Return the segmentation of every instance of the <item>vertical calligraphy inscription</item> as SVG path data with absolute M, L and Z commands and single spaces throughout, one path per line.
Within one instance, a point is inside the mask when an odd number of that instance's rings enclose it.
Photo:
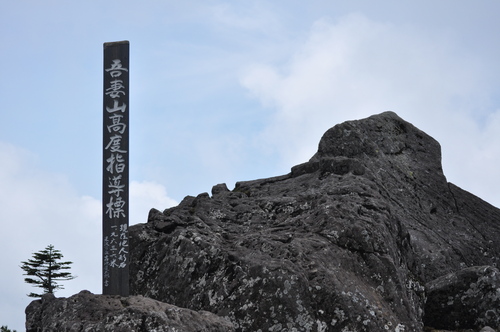
M 128 236 L 129 216 L 129 68 L 129 41 L 104 43 L 103 118 L 103 183 L 102 204 L 103 226 L 103 294 L 129 296 L 129 240 Z

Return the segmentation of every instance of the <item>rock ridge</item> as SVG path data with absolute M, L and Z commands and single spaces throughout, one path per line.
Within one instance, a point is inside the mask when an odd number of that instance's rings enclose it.
M 498 267 L 500 252 L 500 213 L 498 209 L 447 181 L 441 165 L 441 148 L 436 140 L 392 112 L 386 112 L 365 119 L 345 122 L 330 129 L 321 138 L 317 153 L 306 163 L 293 167 L 289 174 L 272 178 L 239 182 L 231 192 L 225 184 L 214 185 L 212 194 L 202 193 L 196 197 L 188 196 L 177 206 L 163 211 L 151 210 L 147 223 L 131 227 L 131 245 L 133 249 L 131 271 L 133 292 L 194 310 L 207 310 L 231 321 L 238 331 L 422 331 L 424 326 L 437 323 L 426 312 L 426 308 L 443 308 L 440 296 L 429 297 L 433 280 L 477 266 Z M 484 317 L 487 310 L 490 320 L 475 320 L 474 328 L 481 329 L 485 323 L 498 329 L 499 319 L 491 308 L 482 308 L 477 300 L 476 318 Z M 488 293 L 481 296 L 499 297 L 491 288 Z M 459 329 L 460 325 L 453 324 L 442 328 Z
M 232 191 L 223 183 L 213 186 L 211 193 L 185 197 L 178 206 L 161 211 L 153 209 L 149 212 L 148 223 L 130 226 L 131 292 L 136 295 L 128 299 L 113 299 L 82 293 L 66 300 L 44 298 L 31 304 L 27 310 L 28 322 L 44 322 L 53 328 L 59 316 L 73 317 L 69 320 L 80 327 L 85 316 L 74 317 L 74 311 L 61 309 L 79 303 L 101 302 L 92 319 L 105 331 L 110 320 L 108 303 L 115 303 L 119 317 L 134 324 L 133 331 L 171 331 L 172 321 L 153 320 L 165 315 L 171 306 L 176 306 L 180 321 L 198 322 L 202 327 L 191 327 L 191 331 L 281 332 L 412 331 L 500 331 L 500 285 L 498 268 L 500 261 L 500 210 L 446 180 L 441 164 L 441 147 L 436 140 L 392 112 L 385 112 L 364 119 L 344 122 L 326 131 L 319 143 L 317 152 L 305 163 L 292 167 L 290 173 L 270 178 L 238 182 Z M 53 318 L 43 314 L 50 305 L 53 309 Z M 177 331 L 189 330 L 176 327 Z
M 108 295 L 95 295 L 88 291 L 83 291 L 68 298 L 55 298 L 53 294 L 46 294 L 39 300 L 32 301 L 26 310 L 27 319 L 26 326 L 26 332 L 69 332 L 92 331 L 109 331 L 120 332 L 143 331 L 170 332 L 227 332 L 235 331 L 229 322 L 208 312 L 195 312 L 191 310 L 180 308 L 141 296 L 124 297 Z

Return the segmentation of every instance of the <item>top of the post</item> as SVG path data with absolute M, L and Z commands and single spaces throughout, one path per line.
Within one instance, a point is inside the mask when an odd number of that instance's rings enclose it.
M 103 45 L 104 49 L 105 48 L 113 46 L 120 44 L 129 44 L 129 41 L 127 40 L 123 40 L 125 41 L 109 42 L 105 42 Z

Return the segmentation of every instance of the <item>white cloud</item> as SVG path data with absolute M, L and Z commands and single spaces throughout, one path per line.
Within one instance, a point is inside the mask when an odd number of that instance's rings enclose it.
M 99 279 L 94 276 L 100 272 L 100 203 L 91 197 L 79 197 L 67 182 L 64 177 L 40 171 L 37 164 L 37 157 L 30 152 L 0 141 L 0 189 L 0 220 L 2 220 L 2 231 L 0 235 L 0 250 L 4 253 L 0 258 L 2 269 L 0 276 L 0 284 L 9 286 L 1 288 L 1 298 L 10 300 L 2 302 L 0 310 L 2 317 L 1 324 L 8 324 L 11 328 L 15 327 L 20 328 L 24 323 L 24 309 L 31 300 L 24 295 L 34 290 L 24 282 L 23 272 L 19 267 L 21 261 L 29 259 L 34 252 L 44 249 L 48 244 L 52 244 L 64 254 L 66 259 L 75 262 L 73 272 L 80 277 L 66 284 L 67 289 L 60 291 L 60 295 L 73 293 L 84 288 L 98 292 Z
M 39 251 L 52 244 L 63 253 L 64 259 L 74 262 L 71 272 L 79 277 L 73 280 L 61 283 L 66 289 L 57 291 L 56 295 L 66 297 L 85 289 L 97 293 L 101 293 L 101 252 L 102 240 L 101 201 L 92 197 L 79 195 L 64 177 L 41 170 L 35 155 L 27 151 L 7 143 L 0 142 L 0 216 L 2 223 L 2 231 L 0 235 L 0 265 L 2 269 L 0 276 L 0 298 L 10 300 L 0 302 L 0 323 L 20 331 L 24 323 L 24 310 L 31 300 L 26 294 L 38 290 L 24 283 L 23 271 L 19 268 L 20 262 L 31 258 L 32 254 Z M 130 188 L 131 210 L 131 223 L 146 222 L 149 209 L 153 207 L 164 209 L 177 203 L 168 197 L 163 186 L 153 182 L 143 182 L 133 181 Z
M 458 142 L 468 145 L 467 153 L 459 153 L 453 160 L 456 164 L 445 163 L 445 173 L 453 174 L 452 181 L 459 185 L 479 169 L 488 167 L 486 157 L 478 151 L 484 151 L 491 158 L 497 149 L 492 145 L 493 141 L 482 139 L 483 135 L 494 135 L 500 128 L 493 120 L 481 131 L 477 130 L 476 124 L 487 116 L 487 107 L 489 70 L 468 50 L 460 49 L 450 34 L 437 31 L 432 36 L 408 26 L 401 26 L 373 21 L 360 14 L 351 14 L 333 23 L 325 18 L 315 22 L 306 41 L 297 48 L 286 64 L 278 65 L 258 63 L 248 67 L 240 82 L 265 106 L 274 110 L 273 120 L 262 134 L 262 141 L 283 156 L 283 163 L 293 165 L 307 161 L 315 152 L 321 135 L 330 127 L 346 120 L 361 118 L 388 110 L 392 110 L 439 140 L 444 149 L 451 149 Z M 472 153 L 476 159 L 475 166 L 464 163 Z M 488 178 L 475 178 L 480 182 L 491 182 Z
M 226 3 L 219 3 L 211 7 L 210 13 L 214 22 L 220 25 L 226 33 L 235 29 L 250 32 L 253 34 L 257 32 L 269 36 L 273 35 L 274 36 L 282 35 L 283 32 L 281 24 L 281 20 L 271 8 L 270 9 L 269 3 L 248 3 L 244 6 L 237 5 Z
M 161 211 L 178 204 L 175 200 L 167 196 L 166 188 L 162 185 L 151 181 L 131 181 L 130 186 L 130 224 L 143 223 L 147 222 L 148 213 L 151 208 L 155 208 Z
M 500 183 L 500 177 L 498 165 L 500 165 L 500 109 L 492 112 L 482 121 L 475 120 L 472 115 L 465 114 L 449 115 L 448 121 L 440 123 L 444 132 L 442 139 L 444 171 L 449 181 L 500 208 L 500 194 L 498 190 Z

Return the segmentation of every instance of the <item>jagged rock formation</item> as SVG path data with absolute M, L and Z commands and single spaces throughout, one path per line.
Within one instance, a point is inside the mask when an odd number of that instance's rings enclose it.
M 345 122 L 328 130 L 320 141 L 318 151 L 307 163 L 293 167 L 290 174 L 266 179 L 238 183 L 232 192 L 223 184 L 214 186 L 211 196 L 206 193 L 184 199 L 178 206 L 164 211 L 151 210 L 148 223 L 131 227 L 131 292 L 194 310 L 206 310 L 230 320 L 238 331 L 423 331 L 424 325 L 439 324 L 431 317 L 450 314 L 444 299 L 439 294 L 440 277 L 476 266 L 493 266 L 487 271 L 494 271 L 500 259 L 500 211 L 482 200 L 446 181 L 441 166 L 440 146 L 437 141 L 390 111 L 361 120 Z M 487 324 L 499 324 L 498 311 L 483 312 L 478 308 L 473 328 L 479 330 L 484 322 L 480 318 L 491 317 Z M 433 314 L 425 313 L 427 296 L 438 302 L 432 305 Z M 456 303 L 462 299 L 455 296 L 453 287 L 444 288 Z M 499 293 L 490 290 L 489 295 L 496 298 L 488 303 L 498 304 Z M 447 329 L 468 328 L 454 322 L 451 326 L 438 326 Z
M 83 292 L 69 298 L 56 299 L 48 295 L 41 300 L 33 301 L 27 309 L 27 331 L 236 331 L 240 332 L 339 331 L 433 331 L 430 327 L 449 330 L 472 331 L 500 331 L 500 286 L 498 265 L 500 260 L 500 210 L 446 181 L 441 165 L 441 151 L 437 141 L 390 111 L 361 120 L 345 122 L 328 130 L 321 139 L 317 153 L 306 163 L 293 167 L 289 174 L 272 178 L 237 183 L 231 192 L 225 184 L 214 185 L 211 195 L 204 193 L 194 197 L 188 196 L 178 206 L 164 211 L 151 210 L 146 224 L 130 227 L 131 271 L 131 297 L 102 296 Z
M 135 331 L 178 332 L 230 332 L 235 330 L 229 322 L 209 312 L 197 312 L 177 307 L 140 296 L 123 297 L 106 295 L 95 295 L 87 291 L 83 291 L 69 298 L 56 298 L 51 294 L 44 295 L 41 300 L 34 301 L 26 308 L 26 332 L 65 332 L 98 331 L 129 332 Z

